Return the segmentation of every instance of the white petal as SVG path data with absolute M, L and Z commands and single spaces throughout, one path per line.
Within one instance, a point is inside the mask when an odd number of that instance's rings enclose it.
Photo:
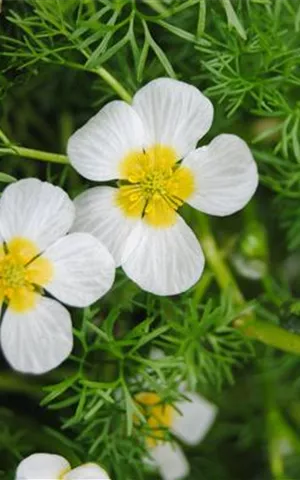
M 64 480 L 110 480 L 110 479 L 107 473 L 101 468 L 97 465 L 92 463 L 88 463 L 72 470 L 65 475 Z
M 128 238 L 123 255 L 122 266 L 127 275 L 143 289 L 158 295 L 174 295 L 182 292 L 188 289 L 196 283 L 202 273 L 204 265 L 204 257 L 199 243 L 193 232 L 178 214 L 176 223 L 172 226 L 168 228 L 158 228 L 152 227 L 141 221 L 134 229 Z
M 4 315 L 0 331 L 1 339 L 1 344 L 4 355 L 13 368 L 24 373 L 29 373 L 40 374 L 48 371 L 56 367 L 64 361 L 69 355 L 72 349 L 73 343 L 72 326 L 69 312 L 61 305 L 54 300 L 43 297 L 40 297 L 38 303 L 34 309 L 24 313 L 18 313 L 14 312 L 8 308 Z
M 190 168 L 193 172 L 195 176 L 196 188 L 195 192 L 187 201 L 191 206 L 209 214 L 221 216 L 229 215 L 241 209 L 246 205 L 253 195 L 258 185 L 258 178 L 257 167 L 250 150 L 245 142 L 235 135 L 224 134 L 218 136 L 206 147 L 199 148 L 193 152 L 183 161 L 183 165 Z
M 82 231 L 90 233 L 100 240 L 108 249 L 114 258 L 116 266 L 120 266 L 122 254 L 126 240 L 135 225 L 137 221 L 124 216 L 121 210 L 116 204 L 115 200 L 118 189 L 110 187 L 95 187 L 84 192 L 75 199 L 76 214 L 75 221 L 71 231 Z
M 166 442 L 159 444 L 156 448 L 151 449 L 150 453 L 156 464 L 163 479 L 164 480 L 178 480 L 182 479 L 188 475 L 190 469 L 186 458 L 180 447 L 178 445 L 169 443 L 170 442 Z
M 242 253 L 236 252 L 232 257 L 232 261 L 238 273 L 246 278 L 253 280 L 258 280 L 262 278 L 266 275 L 267 271 L 267 265 L 265 261 L 259 258 L 248 258 L 241 254 Z
M 178 158 L 181 158 L 193 149 L 194 149 L 199 139 L 203 137 L 210 127 L 213 119 L 213 107 L 209 99 L 204 96 L 198 89 L 191 85 L 177 80 L 166 78 L 159 78 L 149 83 L 144 87 L 138 91 L 133 100 L 133 106 L 139 115 L 143 122 L 149 144 L 161 144 L 173 147 L 177 154 Z
M 73 203 L 65 192 L 60 188 L 34 178 L 30 178 L 19 181 L 8 186 L 3 193 L 0 203 L 0 225 L 1 233 L 6 242 L 16 236 L 25 237 L 37 243 L 41 250 L 49 245 L 68 232 L 74 220 L 75 210 Z
M 172 425 L 172 432 L 179 438 L 187 444 L 191 445 L 195 445 L 203 439 L 213 423 L 218 410 L 215 406 L 199 395 L 195 393 L 189 393 L 185 395 L 190 401 L 182 401 L 177 403 L 176 407 L 182 414 L 177 413 Z
M 61 478 L 61 476 L 66 470 L 70 468 L 70 465 L 67 460 L 60 456 L 52 454 L 37 453 L 30 456 L 24 459 L 19 465 L 17 469 L 16 476 L 16 480 L 51 480 Z
M 72 135 L 69 140 L 67 149 L 71 164 L 81 175 L 88 179 L 102 181 L 120 178 L 119 164 L 130 151 L 135 150 L 142 150 L 144 143 L 144 131 L 142 123 L 139 117 L 131 106 L 121 101 L 113 101 L 104 107 L 81 128 Z
M 163 350 L 155 347 L 150 348 L 149 357 L 152 360 L 161 360 L 165 358 L 165 354 Z
M 44 288 L 61 301 L 69 305 L 80 307 L 88 306 L 104 295 L 111 287 L 113 283 L 115 274 L 115 266 L 113 258 L 105 246 L 90 234 L 84 233 L 72 233 L 59 240 L 44 252 L 44 257 L 48 259 L 52 263 L 54 270 L 54 275 L 52 280 Z

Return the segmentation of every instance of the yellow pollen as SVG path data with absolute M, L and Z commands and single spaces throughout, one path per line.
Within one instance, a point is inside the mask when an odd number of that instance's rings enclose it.
M 158 442 L 164 440 L 165 436 L 165 431 L 171 427 L 176 411 L 171 405 L 162 403 L 161 398 L 156 393 L 150 392 L 143 392 L 135 395 L 135 400 L 144 416 L 146 417 L 148 430 L 150 431 L 146 439 L 148 446 L 152 447 L 156 446 Z M 140 423 L 140 421 L 135 417 L 135 423 Z
M 172 148 L 161 145 L 155 145 L 146 151 L 132 152 L 121 162 L 120 173 L 123 180 L 117 194 L 116 203 L 122 209 L 126 216 L 138 218 L 143 218 L 146 222 L 155 227 L 168 227 L 175 223 L 176 219 L 176 211 L 194 191 L 195 187 L 194 178 L 192 172 L 189 168 L 180 166 L 176 162 L 176 156 L 175 152 Z
M 39 295 L 37 289 L 46 285 L 51 279 L 53 275 L 53 268 L 51 263 L 44 257 L 39 257 L 35 258 L 39 253 L 37 246 L 29 240 L 21 237 L 16 237 L 7 244 L 5 250 L 3 246 L 0 247 L 0 301 L 5 300 L 10 308 L 16 312 L 24 312 L 34 308 Z
M 18 263 L 12 255 L 8 254 L 4 258 L 2 262 L 2 284 L 5 291 L 24 286 L 26 283 L 26 271 L 24 265 Z

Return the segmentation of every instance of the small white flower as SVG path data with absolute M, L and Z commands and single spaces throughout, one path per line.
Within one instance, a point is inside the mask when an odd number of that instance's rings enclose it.
M 164 436 L 164 430 L 167 428 L 179 439 L 188 445 L 196 445 L 203 439 L 214 421 L 217 411 L 216 407 L 196 393 L 183 392 L 187 399 L 176 403 L 174 407 L 162 403 L 159 396 L 155 393 L 149 392 L 144 392 L 136 395 L 135 399 L 146 417 L 148 428 L 152 434 L 146 440 L 149 451 L 150 459 L 150 464 L 157 467 L 163 480 L 179 480 L 185 477 L 189 472 L 189 465 L 180 445 L 161 440 Z
M 40 374 L 56 367 L 69 355 L 72 349 L 73 341 L 71 318 L 68 310 L 55 300 L 44 295 L 44 290 L 68 305 L 79 307 L 88 306 L 107 292 L 113 283 L 115 271 L 113 258 L 106 248 L 94 237 L 86 233 L 74 233 L 66 235 L 74 222 L 75 210 L 73 203 L 62 189 L 32 178 L 19 181 L 7 187 L 0 200 L 0 304 L 6 305 L 0 331 L 0 337 L 3 353 L 12 367 L 19 371 Z
M 74 469 L 72 469 L 68 461 L 61 456 L 53 454 L 37 453 L 39 454 L 34 454 L 24 459 L 19 465 L 17 469 L 15 480 L 110 480 L 108 474 L 96 464 L 92 463 L 88 463 Z
M 90 189 L 79 196 L 75 201 L 77 213 L 74 230 L 85 231 L 93 234 L 105 244 L 115 258 L 117 266 L 121 265 L 128 276 L 145 290 L 160 295 L 177 294 L 188 289 L 199 279 L 204 267 L 204 258 L 199 242 L 192 231 L 176 211 L 185 203 L 205 213 L 222 216 L 231 214 L 243 208 L 255 192 L 258 182 L 257 168 L 249 148 L 243 140 L 234 135 L 220 135 L 207 146 L 196 149 L 197 142 L 210 128 L 213 117 L 213 107 L 209 99 L 193 86 L 173 79 L 161 78 L 149 83 L 134 95 L 132 106 L 120 101 L 114 101 L 108 104 L 71 137 L 68 144 L 68 154 L 73 167 L 86 178 L 97 181 L 119 180 L 119 189 L 109 186 Z

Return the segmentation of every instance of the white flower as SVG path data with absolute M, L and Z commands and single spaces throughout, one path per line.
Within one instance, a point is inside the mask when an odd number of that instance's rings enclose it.
M 72 136 L 68 144 L 68 154 L 73 167 L 86 178 L 97 181 L 120 180 L 118 188 L 107 186 L 93 188 L 80 195 L 75 201 L 77 212 L 74 229 L 92 233 L 104 243 L 129 277 L 145 290 L 160 295 L 177 294 L 191 287 L 199 278 L 204 268 L 204 258 L 199 242 L 192 231 L 176 211 L 185 203 L 205 213 L 222 216 L 231 214 L 243 208 L 255 192 L 258 181 L 257 168 L 250 151 L 245 142 L 235 135 L 220 135 L 207 146 L 196 149 L 197 142 L 210 128 L 213 117 L 213 107 L 210 101 L 193 86 L 176 80 L 161 78 L 149 83 L 134 95 L 132 106 L 120 101 L 113 101 L 107 105 Z
M 43 373 L 59 365 L 71 353 L 73 342 L 71 318 L 68 310 L 54 299 L 44 295 L 44 290 L 68 305 L 79 307 L 88 306 L 107 292 L 113 283 L 115 271 L 114 261 L 107 249 L 97 239 L 86 233 L 74 233 L 66 235 L 74 222 L 75 210 L 72 202 L 63 190 L 48 183 L 31 178 L 19 181 L 7 187 L 0 200 L 0 303 L 6 305 L 0 331 L 0 339 L 3 352 L 9 363 L 17 370 L 30 373 Z
M 134 397 L 147 419 L 147 426 L 151 434 L 146 440 L 152 465 L 157 467 L 163 480 L 178 480 L 184 478 L 189 472 L 189 465 L 180 445 L 161 440 L 165 434 L 165 429 L 169 429 L 176 437 L 188 445 L 196 445 L 203 439 L 214 421 L 217 411 L 216 407 L 200 396 L 195 393 L 183 392 L 187 399 L 176 403 L 174 407 L 166 404 L 162 403 L 160 398 L 156 393 L 148 392 L 143 392 Z
M 37 453 L 39 454 L 34 454 L 24 459 L 19 465 L 17 469 L 15 480 L 110 480 L 109 476 L 104 470 L 94 463 L 88 463 L 74 469 L 72 469 L 68 461 L 61 456 L 53 454 Z

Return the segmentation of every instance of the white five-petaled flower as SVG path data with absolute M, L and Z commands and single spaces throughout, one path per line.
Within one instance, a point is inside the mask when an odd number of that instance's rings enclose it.
M 72 349 L 73 341 L 71 318 L 68 310 L 54 299 L 44 295 L 45 291 L 66 304 L 77 307 L 88 306 L 107 292 L 113 283 L 115 271 L 115 265 L 112 257 L 107 248 L 91 235 L 86 233 L 74 233 L 66 235 L 73 224 L 75 213 L 74 204 L 62 189 L 36 179 L 31 178 L 19 181 L 7 187 L 0 200 L 0 304 L 6 307 L 0 329 L 1 346 L 5 356 L 12 367 L 19 371 L 40 374 L 56 367 L 69 355 Z
M 110 480 L 108 474 L 96 464 L 92 463 L 88 463 L 74 469 L 72 469 L 68 461 L 61 456 L 53 454 L 37 453 L 39 454 L 33 454 L 22 461 L 18 466 L 15 480 Z
M 179 480 L 185 477 L 189 472 L 189 465 L 185 456 L 182 450 L 178 444 L 162 440 L 165 434 L 165 429 L 169 429 L 176 437 L 188 445 L 196 445 L 203 439 L 214 421 L 217 411 L 216 407 L 196 393 L 184 392 L 186 399 L 178 402 L 173 406 L 164 404 L 156 393 L 148 392 L 143 392 L 135 396 L 135 400 L 141 409 L 147 420 L 147 425 L 150 435 L 146 438 L 150 459 L 150 464 L 157 467 L 163 480 Z
M 114 256 L 117 266 L 121 265 L 128 276 L 145 290 L 160 295 L 177 294 L 188 289 L 200 278 L 204 265 L 204 258 L 197 237 L 176 212 L 185 202 L 205 213 L 222 216 L 231 214 L 241 209 L 249 200 L 257 188 L 258 178 L 256 165 L 246 142 L 234 135 L 219 135 L 208 146 L 196 148 L 197 142 L 210 128 L 213 117 L 213 105 L 197 88 L 180 81 L 165 78 L 161 78 L 151 82 L 137 92 L 131 106 L 122 101 L 112 101 L 69 138 L 68 154 L 73 167 L 86 178 L 97 181 L 119 180 L 118 187 L 104 186 L 93 188 L 80 195 L 75 201 L 77 214 L 73 230 L 90 232 L 103 242 Z

